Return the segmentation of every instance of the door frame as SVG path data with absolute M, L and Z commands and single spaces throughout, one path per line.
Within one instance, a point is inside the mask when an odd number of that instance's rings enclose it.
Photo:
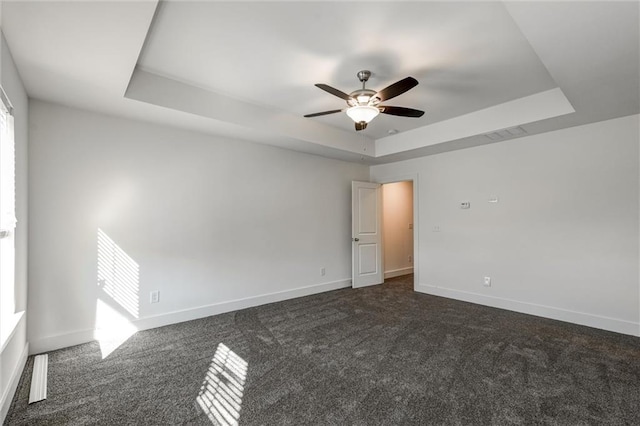
M 420 282 L 419 277 L 419 238 L 420 234 L 419 229 L 419 193 L 418 188 L 419 176 L 419 173 L 409 174 L 384 177 L 376 179 L 372 182 L 383 184 L 411 181 L 413 189 L 413 257 L 414 279 L 413 287 L 414 291 L 418 291 L 418 287 Z M 382 250 L 383 256 L 382 261 L 383 275 L 384 273 L 385 260 L 384 257 L 384 248 L 385 242 L 383 237 L 382 240 Z M 384 197 L 382 202 L 384 206 Z

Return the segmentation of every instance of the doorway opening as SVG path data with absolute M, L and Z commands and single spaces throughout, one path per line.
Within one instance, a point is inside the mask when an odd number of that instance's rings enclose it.
M 417 291 L 420 282 L 419 275 L 419 247 L 419 205 L 418 174 L 393 178 L 383 179 L 377 182 L 352 181 L 352 287 L 356 288 L 373 285 L 382 284 L 386 278 L 397 277 L 397 280 L 413 283 L 413 290 Z M 385 242 L 385 229 L 383 211 L 387 204 L 387 237 Z M 388 186 L 386 201 L 384 200 L 383 189 L 388 184 L 401 183 L 396 186 Z M 385 244 L 389 244 L 387 259 L 385 263 Z M 395 246 L 403 248 L 394 251 Z
M 382 218 L 384 279 L 399 277 L 414 274 L 414 189 L 412 180 L 402 181 L 382 184 Z

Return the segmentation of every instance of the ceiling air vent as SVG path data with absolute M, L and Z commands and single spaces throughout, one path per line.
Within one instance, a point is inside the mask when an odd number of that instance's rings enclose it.
M 527 133 L 522 127 L 518 126 L 506 129 L 505 129 L 490 133 L 483 135 L 494 141 L 497 141 L 513 137 L 514 136 L 519 136 L 523 135 Z

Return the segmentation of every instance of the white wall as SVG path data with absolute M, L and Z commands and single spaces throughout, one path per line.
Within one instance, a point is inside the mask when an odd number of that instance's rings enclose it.
M 413 269 L 413 185 L 411 181 L 402 181 L 382 185 L 383 203 L 383 226 L 385 279 L 412 273 Z
M 16 216 L 18 221 L 15 233 L 16 256 L 15 287 L 16 311 L 24 311 L 26 307 L 27 293 L 27 248 L 28 235 L 27 230 L 28 216 L 27 207 L 28 201 L 27 160 L 28 144 L 28 98 L 4 37 L 0 33 L 0 83 L 8 96 L 14 108 L 14 121 L 16 156 Z M 0 354 L 0 423 L 4 418 L 7 412 L 25 362 L 28 347 L 26 337 L 26 315 L 24 315 L 17 324 L 14 332 L 5 344 Z
M 350 194 L 351 181 L 368 179 L 368 167 L 241 141 L 228 140 L 102 115 L 32 100 L 30 107 L 30 157 L 31 225 L 29 321 L 28 336 L 33 353 L 90 340 L 96 320 L 96 302 L 99 298 L 142 329 L 295 296 L 348 286 L 351 273 Z M 114 268 L 121 268 L 120 282 L 135 283 L 130 262 L 137 262 L 139 269 L 138 291 L 128 297 L 138 298 L 138 319 L 108 296 L 97 280 L 98 259 L 97 235 L 99 228 L 117 245 Z M 149 304 L 149 296 L 151 291 L 160 290 L 160 304 Z M 326 277 L 319 274 L 322 267 L 326 268 Z
M 639 116 L 631 116 L 489 145 L 390 164 L 371 167 L 371 178 L 379 182 L 397 175 L 418 174 L 419 232 L 418 236 L 420 281 L 418 290 L 429 293 L 578 323 L 640 336 L 639 267 Z M 459 208 L 460 201 L 471 201 L 471 208 L 465 211 Z M 491 276 L 492 287 L 483 287 L 483 276 Z M 491 197 L 498 197 L 499 203 L 488 203 Z M 441 232 L 432 232 L 438 226 Z

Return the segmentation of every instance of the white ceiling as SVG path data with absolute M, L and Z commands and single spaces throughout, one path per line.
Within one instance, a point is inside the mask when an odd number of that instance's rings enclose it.
M 379 163 L 494 142 L 483 134 L 519 125 L 529 134 L 640 113 L 639 3 L 630 2 L 266 2 L 147 1 L 105 2 L 90 1 L 42 2 L 2 2 L 2 29 L 30 97 L 76 107 L 179 126 L 202 132 L 249 140 L 346 160 Z M 313 86 L 323 82 L 348 93 L 360 87 L 355 73 L 364 68 L 374 73 L 366 87 L 378 90 L 409 75 L 420 81 L 419 86 L 384 103 L 426 110 L 421 119 L 379 115 L 364 132 L 355 132 L 351 120 L 343 113 L 304 119 L 303 114 L 345 107 L 344 101 Z

